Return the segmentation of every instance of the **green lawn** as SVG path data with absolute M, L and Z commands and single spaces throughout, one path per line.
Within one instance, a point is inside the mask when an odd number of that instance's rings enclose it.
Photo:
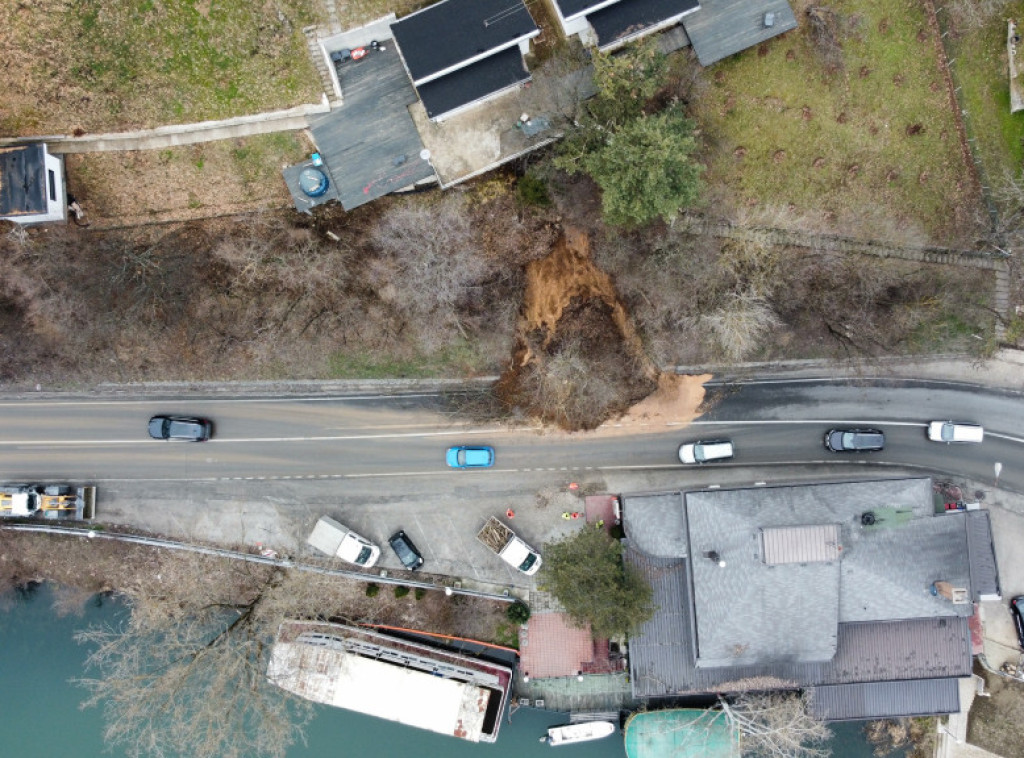
M 841 68 L 829 72 L 811 38 L 803 1 L 793 2 L 800 28 L 706 70 L 707 88 L 694 104 L 694 112 L 709 144 L 707 181 L 719 188 L 717 213 L 785 207 L 791 215 L 849 234 L 919 240 L 925 237 L 947 243 L 963 232 L 979 207 L 959 148 L 952 110 L 937 61 L 936 40 L 920 4 L 903 0 L 836 0 L 828 5 L 838 14 Z
M 957 82 L 961 87 L 961 95 L 984 175 L 995 189 L 1004 183 L 1008 172 L 1019 180 L 1024 166 L 1024 111 L 1012 115 L 1009 110 L 1008 65 L 1006 43 L 1008 18 L 1017 18 L 1019 28 L 1024 22 L 1024 0 L 1016 0 L 980 28 L 969 28 L 956 24 L 948 38 Z
M 79 0 L 73 4 L 58 0 L 40 0 L 30 3 L 0 3 L 0 56 L 12 62 L 5 72 L 8 105 L 0 113 L 1 133 L 66 133 L 76 129 L 91 132 L 216 119 L 319 101 L 321 88 L 305 46 L 302 27 L 320 21 L 322 7 L 318 0 L 276 0 L 272 4 L 239 0 Z

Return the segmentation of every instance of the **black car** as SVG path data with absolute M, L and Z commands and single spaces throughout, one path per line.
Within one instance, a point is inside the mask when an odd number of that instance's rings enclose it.
M 150 436 L 155 439 L 166 440 L 178 440 L 196 442 L 208 441 L 212 434 L 212 423 L 206 419 L 195 417 L 165 416 L 160 415 L 150 419 L 148 426 Z
M 424 563 L 424 559 L 418 550 L 415 545 L 404 531 L 400 530 L 389 538 L 389 543 L 396 554 L 404 566 L 410 570 L 415 570 L 421 567 Z
M 1021 616 L 1024 611 L 1024 596 L 1016 596 L 1010 600 L 1010 608 L 1015 624 L 1019 645 L 1024 651 L 1024 617 Z
M 882 431 L 873 429 L 832 429 L 825 434 L 824 444 L 827 449 L 833 452 L 872 452 L 884 450 L 884 435 Z

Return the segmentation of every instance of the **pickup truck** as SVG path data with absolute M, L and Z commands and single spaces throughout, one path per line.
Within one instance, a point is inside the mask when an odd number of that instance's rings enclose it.
M 537 573 L 542 564 L 542 560 L 540 554 L 521 539 L 506 525 L 492 515 L 477 535 L 478 540 L 495 553 L 505 562 L 523 573 L 531 576 Z
M 380 548 L 328 516 L 324 516 L 319 519 L 307 541 L 310 546 L 326 554 L 363 568 L 370 568 L 375 565 L 380 556 Z

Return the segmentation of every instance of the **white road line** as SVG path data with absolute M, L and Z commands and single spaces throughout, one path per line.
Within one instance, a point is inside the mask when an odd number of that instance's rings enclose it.
M 64 401 L 59 399 L 34 401 L 0 401 L 0 407 L 65 406 L 123 405 L 128 406 L 151 405 L 194 405 L 220 403 L 239 404 L 272 403 L 276 404 L 287 403 L 328 402 L 390 400 L 411 398 L 442 397 L 442 393 L 426 393 L 309 397 L 304 396 L 257 398 L 208 397 L 137 400 L 74 400 Z
M 348 435 L 301 437 L 249 438 L 215 438 L 200 444 L 209 445 L 232 443 L 271 443 L 294 442 L 322 442 L 381 439 L 422 438 L 454 436 L 479 435 L 494 435 L 508 433 L 503 429 L 485 429 L 479 430 L 462 429 L 427 432 L 389 433 L 366 435 Z M 145 444 L 149 441 L 135 439 L 131 440 L 86 440 L 74 441 L 66 440 L 10 441 L 0 440 L 0 445 L 40 447 L 55 447 L 133 445 Z

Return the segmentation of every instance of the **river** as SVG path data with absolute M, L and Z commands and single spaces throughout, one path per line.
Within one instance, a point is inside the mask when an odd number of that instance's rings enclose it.
M 88 650 L 73 641 L 74 632 L 86 625 L 114 621 L 123 610 L 116 602 L 90 603 L 80 617 L 56 617 L 51 609 L 51 592 L 44 586 L 35 592 L 10 596 L 0 615 L 0 692 L 4 693 L 0 714 L 0 754 L 6 758 L 100 758 L 104 756 L 125 757 L 124 750 L 105 751 L 102 735 L 102 712 L 98 709 L 80 710 L 78 706 L 86 692 L 68 680 L 80 676 Z M 565 722 L 562 715 L 525 709 L 517 711 L 502 728 L 497 745 L 476 745 L 350 712 L 322 706 L 308 729 L 306 745 L 295 745 L 288 753 L 288 758 L 353 758 L 361 756 L 415 758 L 513 758 L 551 758 L 552 748 L 537 741 L 549 726 Z M 856 724 L 836 725 L 832 751 L 835 758 L 868 758 L 873 755 Z M 558 757 L 623 758 L 625 754 L 621 737 L 597 742 L 557 748 Z

